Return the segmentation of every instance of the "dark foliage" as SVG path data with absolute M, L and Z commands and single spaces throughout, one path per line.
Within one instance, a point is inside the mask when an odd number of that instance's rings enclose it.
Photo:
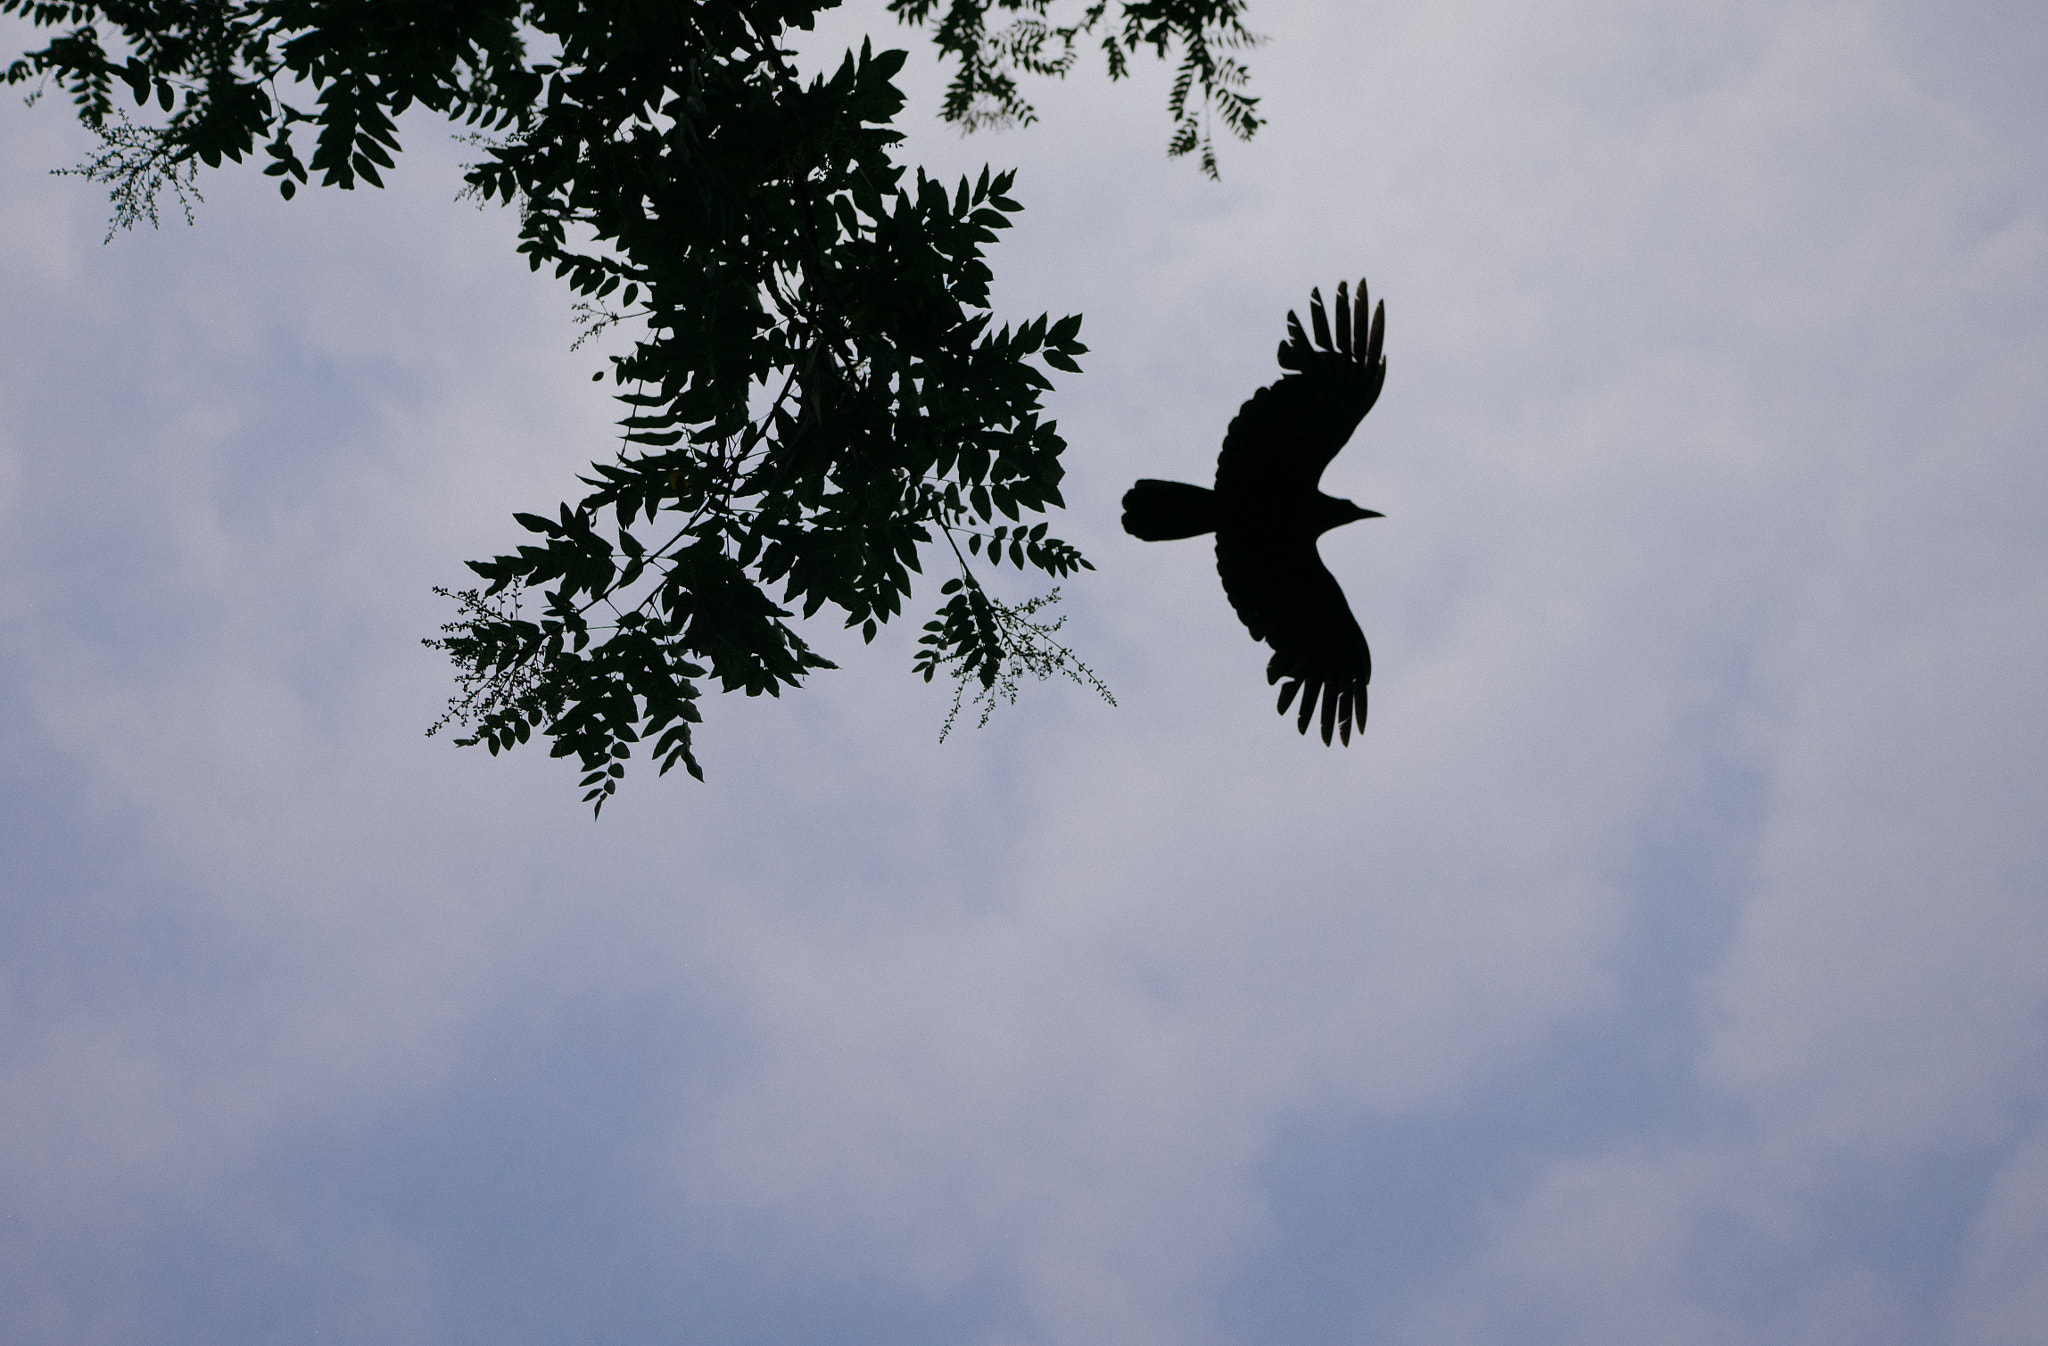
M 1343 283 L 1336 290 L 1334 335 L 1319 291 L 1312 291 L 1313 346 L 1294 312 L 1287 314 L 1289 338 L 1279 348 L 1279 364 L 1291 372 L 1245 402 L 1227 430 L 1213 490 L 1178 482 L 1139 480 L 1124 498 L 1124 527 L 1134 536 L 1153 541 L 1216 533 L 1217 564 L 1226 595 L 1253 638 L 1271 644 L 1268 683 L 1283 682 L 1278 709 L 1284 714 L 1299 694 L 1298 729 L 1305 735 L 1320 703 L 1320 735 L 1327 745 L 1335 732 L 1348 745 L 1353 724 L 1365 726 L 1372 656 L 1338 583 L 1319 560 L 1316 540 L 1333 526 L 1380 515 L 1319 491 L 1320 476 L 1377 400 L 1385 380 L 1383 303 L 1367 320 L 1367 288 L 1361 280 L 1354 300 Z
M 889 9 L 907 21 L 922 22 L 943 9 L 935 35 L 941 50 L 959 61 L 944 104 L 946 118 L 969 127 L 1035 120 L 1035 109 L 1021 95 L 1013 70 L 1042 75 L 1064 75 L 1075 65 L 1077 39 L 1097 36 L 1112 80 L 1127 74 L 1129 56 L 1147 45 L 1162 59 L 1178 46 L 1183 54 L 1168 98 L 1175 126 L 1168 153 L 1177 156 L 1198 150 L 1205 173 L 1218 176 L 1213 141 L 1201 112 L 1213 111 L 1240 139 L 1248 139 L 1262 122 L 1255 112 L 1257 99 L 1243 93 L 1248 73 L 1227 51 L 1255 46 L 1259 39 L 1243 26 L 1244 0 L 1123 0 L 1117 22 L 1106 26 L 1108 0 L 1096 0 L 1068 12 L 1072 23 L 1051 23 L 1052 0 L 954 0 L 890 0 Z M 992 32 L 986 20 L 992 7 L 1018 16 Z M 1199 89 L 1200 102 L 1191 108 L 1190 95 Z
M 601 809 L 642 739 L 661 765 L 701 774 L 691 738 L 704 685 L 772 696 L 827 664 L 789 624 L 829 605 L 869 639 L 909 598 L 924 546 L 942 540 L 961 573 L 920 645 L 919 672 L 947 669 L 992 702 L 1022 672 L 1094 678 L 1032 615 L 1046 600 L 1008 605 L 981 589 L 970 556 L 1066 576 L 1090 563 L 1027 516 L 1060 507 L 1063 441 L 1040 407 L 1051 369 L 1078 373 L 1079 316 L 996 325 L 984 250 L 1019 209 L 1006 172 L 946 186 L 895 162 L 903 52 L 849 52 L 833 74 L 802 83 L 781 43 L 836 0 L 152 0 L 98 4 L 0 0 L 0 10 L 63 32 L 9 67 L 8 81 L 54 80 L 104 142 L 86 174 L 110 184 L 119 226 L 156 218 L 155 197 L 167 185 L 185 202 L 197 170 L 261 153 L 286 199 L 302 184 L 381 186 L 400 148 L 395 119 L 416 103 L 472 130 L 487 152 L 466 176 L 472 192 L 521 207 L 521 253 L 571 285 L 594 325 L 632 324 L 639 338 L 610 368 L 624 411 L 620 451 L 592 466 L 578 501 L 516 518 L 532 540 L 473 568 L 485 584 L 452 596 L 462 609 L 439 642 L 463 677 L 450 717 L 494 753 L 541 734 L 582 765 L 585 798 Z M 1242 136 L 1256 127 L 1239 68 L 1214 48 L 1245 40 L 1238 0 L 1122 0 L 1104 43 L 1115 76 L 1138 46 L 1183 54 L 1171 101 L 1177 153 L 1207 145 L 1188 106 L 1192 87 Z M 1063 72 L 1049 48 L 1101 27 L 1109 6 L 1094 2 L 1067 28 L 1043 28 L 1047 0 L 951 0 L 934 36 L 962 65 L 947 114 L 969 126 L 992 115 L 1029 116 L 1006 70 Z M 895 0 L 890 9 L 911 23 L 933 16 L 933 0 Z M 994 38 L 983 23 L 990 7 L 1023 16 Z M 138 125 L 117 104 L 124 93 L 154 122 Z

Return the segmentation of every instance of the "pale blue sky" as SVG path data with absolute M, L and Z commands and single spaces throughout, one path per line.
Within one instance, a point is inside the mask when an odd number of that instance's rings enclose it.
M 62 106 L 0 105 L 0 1338 L 21 1343 L 906 1343 L 1065 1346 L 2031 1344 L 2048 1320 L 2048 454 L 2048 17 L 2035 5 L 1253 0 L 1254 80 L 1272 124 L 1210 183 L 1164 155 L 1163 84 L 1047 86 L 1038 127 L 962 140 L 934 123 L 937 77 L 913 34 L 911 154 L 946 175 L 1016 164 L 1025 214 L 994 254 L 1005 317 L 1083 311 L 1092 355 L 1053 399 L 1071 448 L 1064 532 L 1100 567 L 1065 588 L 1071 633 L 1122 705 L 1050 685 L 940 747 L 947 696 L 909 671 L 918 617 L 867 648 L 822 622 L 815 637 L 845 668 L 778 702 L 714 699 L 700 742 L 708 783 L 636 771 L 598 823 L 577 803 L 573 772 L 531 750 L 496 759 L 424 739 L 449 682 L 420 639 L 448 616 L 433 595 L 609 449 L 612 413 L 558 289 L 511 254 L 512 216 L 453 203 L 463 149 L 417 114 L 391 190 L 281 201 L 255 172 L 213 174 L 196 224 L 102 240 L 108 207 L 94 186 L 45 173 L 86 153 Z M 1388 302 L 1388 392 L 1325 484 L 1387 515 L 1325 541 L 1377 656 L 1372 723 L 1348 753 L 1300 739 L 1280 720 L 1200 543 L 1140 545 L 1117 531 L 1117 495 L 1139 474 L 1204 479 L 1236 403 L 1270 379 L 1285 310 L 1361 273 Z M 817 60 L 861 30 L 875 4 L 819 34 Z

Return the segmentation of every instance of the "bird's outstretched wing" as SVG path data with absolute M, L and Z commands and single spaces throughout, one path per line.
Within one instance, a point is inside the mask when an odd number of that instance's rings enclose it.
M 1217 564 L 1227 597 L 1255 640 L 1267 641 L 1275 652 L 1268 664 L 1268 684 L 1283 682 L 1278 707 L 1283 715 L 1299 693 L 1298 730 L 1306 734 L 1320 704 L 1320 734 L 1326 745 L 1337 731 L 1348 746 L 1353 725 L 1364 729 L 1372 662 L 1369 647 L 1339 585 L 1320 560 L 1313 538 L 1299 536 L 1283 540 L 1250 532 L 1218 535 Z
M 1292 372 L 1244 402 L 1229 428 L 1217 463 L 1217 491 L 1236 498 L 1315 489 L 1323 471 L 1375 403 L 1385 380 L 1383 303 L 1373 310 L 1367 326 L 1367 284 L 1361 279 L 1354 299 L 1341 282 L 1336 291 L 1334 339 L 1319 290 L 1312 291 L 1311 318 L 1316 340 L 1313 346 L 1293 311 L 1287 317 L 1289 337 L 1279 348 L 1279 364 Z

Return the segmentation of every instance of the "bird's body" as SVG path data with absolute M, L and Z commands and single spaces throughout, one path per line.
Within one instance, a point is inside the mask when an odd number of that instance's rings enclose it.
M 1353 724 L 1364 727 L 1371 666 L 1370 650 L 1337 582 L 1320 562 L 1315 540 L 1331 528 L 1378 514 L 1320 492 L 1320 475 L 1376 401 L 1385 378 L 1383 304 L 1366 326 L 1367 287 L 1361 282 L 1354 302 L 1343 284 L 1338 286 L 1334 341 L 1319 291 L 1312 292 L 1311 317 L 1317 342 L 1312 346 L 1295 313 L 1288 314 L 1289 339 L 1280 346 L 1279 362 L 1291 372 L 1244 403 L 1225 436 L 1213 490 L 1176 482 L 1142 479 L 1124 496 L 1124 527 L 1142 540 L 1166 540 L 1215 532 L 1217 564 L 1226 595 L 1253 637 L 1272 646 L 1268 683 L 1284 682 L 1279 703 L 1282 713 L 1300 693 L 1299 730 L 1305 734 L 1320 701 L 1321 737 L 1329 744 L 1335 731 L 1347 745 Z

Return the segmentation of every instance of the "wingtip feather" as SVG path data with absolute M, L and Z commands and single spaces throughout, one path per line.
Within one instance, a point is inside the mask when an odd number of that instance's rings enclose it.
M 1297 728 L 1299 733 L 1306 735 L 1310 723 L 1313 717 L 1322 686 L 1319 680 L 1303 679 L 1304 692 L 1298 715 Z
M 1278 361 L 1282 368 L 1299 371 L 1307 368 L 1312 350 L 1308 338 L 1296 313 L 1290 310 L 1287 316 L 1287 340 L 1282 342 L 1279 352 Z

